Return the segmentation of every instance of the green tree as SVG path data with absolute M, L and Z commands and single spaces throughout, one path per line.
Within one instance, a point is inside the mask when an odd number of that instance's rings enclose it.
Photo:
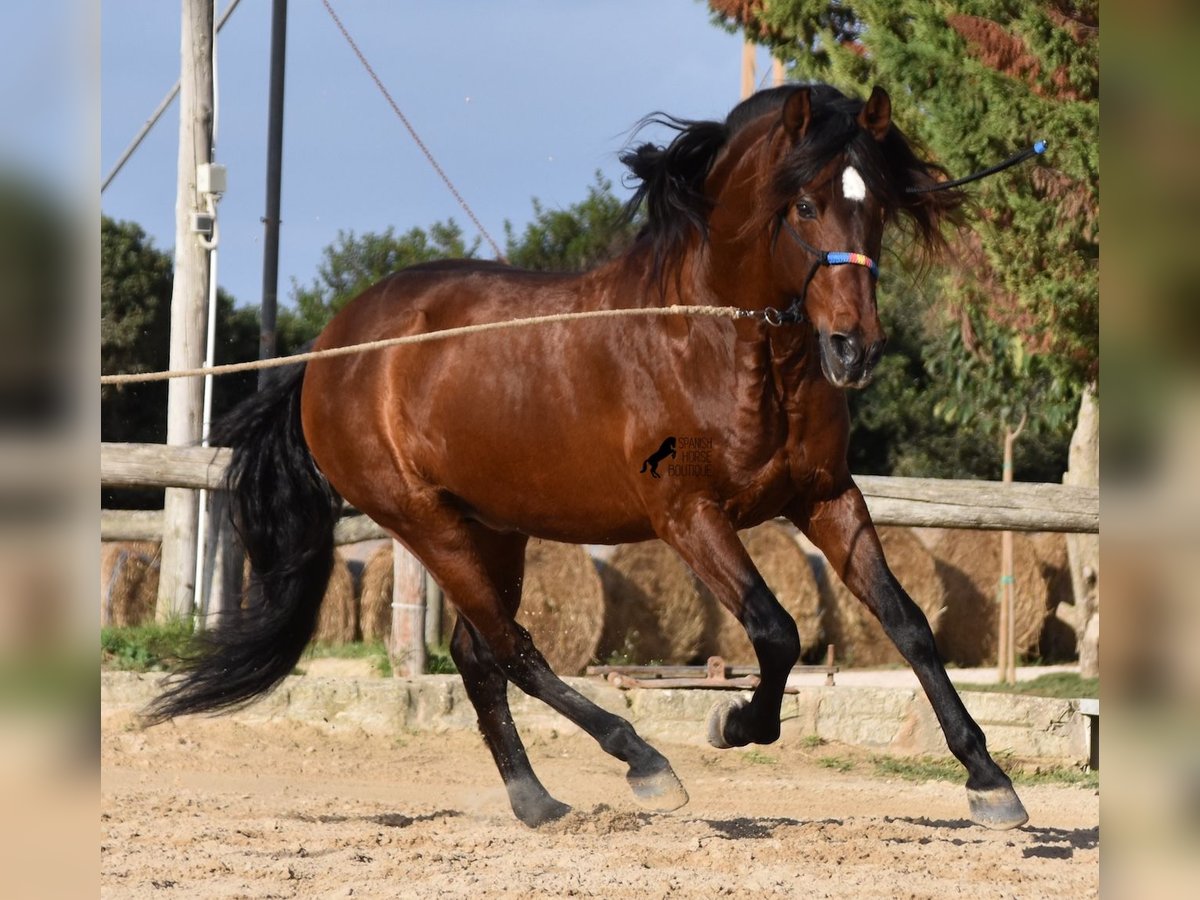
M 316 279 L 307 287 L 302 287 L 293 277 L 292 292 L 299 328 L 311 338 L 316 336 L 343 306 L 369 286 L 400 269 L 419 263 L 449 258 L 474 258 L 479 246 L 479 238 L 469 245 L 465 243 L 461 228 L 452 220 L 432 224 L 428 231 L 415 227 L 398 236 L 392 226 L 379 233 L 368 232 L 358 236 L 352 231 L 339 231 L 335 242 L 324 249 Z
M 104 215 L 101 220 L 101 368 L 104 373 L 135 373 L 164 370 L 168 365 L 173 263 L 169 254 L 155 247 L 153 242 L 135 222 L 118 222 Z M 161 381 L 135 384 L 101 386 L 101 439 L 110 442 L 164 442 L 166 435 L 167 382 Z M 222 289 L 218 291 L 215 358 L 217 364 L 257 359 L 260 327 L 257 308 L 236 308 L 232 297 Z M 256 388 L 256 372 L 227 375 L 214 379 L 213 415 L 216 419 Z M 107 508 L 160 506 L 162 489 L 105 490 L 102 500 Z M 312 336 L 304 334 L 294 313 L 282 309 L 279 318 L 279 352 L 291 353 Z
M 101 363 L 104 373 L 139 373 L 167 369 L 173 268 L 170 256 L 156 247 L 140 226 L 132 222 L 118 222 L 104 215 L 101 221 Z M 101 437 L 103 441 L 163 442 L 166 434 L 166 381 L 101 387 Z
M 877 82 L 893 95 L 896 121 L 953 174 L 967 174 L 1003 158 L 1021 143 L 1044 139 L 1050 144 L 1045 159 L 971 186 L 977 214 L 975 227 L 958 241 L 960 258 L 930 274 L 935 300 L 929 304 L 922 352 L 937 417 L 957 428 L 983 429 L 990 437 L 1028 411 L 1032 437 L 1065 445 L 1080 391 L 1098 375 L 1099 141 L 1099 12 L 1096 0 L 937 0 L 919 5 L 892 0 L 861 0 L 852 5 L 826 0 L 710 0 L 718 22 L 770 45 L 797 79 L 821 80 L 860 94 Z
M 505 222 L 506 251 L 509 262 L 517 267 L 538 270 L 583 271 L 614 258 L 631 244 L 640 226 L 640 221 L 626 215 L 624 202 L 613 194 L 611 183 L 598 171 L 585 199 L 564 209 L 547 210 L 536 197 L 532 200 L 534 217 L 518 238 L 510 222 Z

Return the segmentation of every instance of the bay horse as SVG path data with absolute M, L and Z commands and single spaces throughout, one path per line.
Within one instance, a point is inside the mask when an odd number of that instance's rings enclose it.
M 725 305 L 745 311 L 739 319 L 680 315 L 559 323 L 317 360 L 294 366 L 232 413 L 213 441 L 234 448 L 227 484 L 254 574 L 247 607 L 201 635 L 201 651 L 150 707 L 150 720 L 238 706 L 273 688 L 293 669 L 313 633 L 330 566 L 339 497 L 370 516 L 421 560 L 459 612 L 450 648 L 517 817 L 534 827 L 568 812 L 538 781 L 511 717 L 505 689 L 510 682 L 571 720 L 626 766 L 635 800 L 651 810 L 676 810 L 689 798 L 668 762 L 623 719 L 599 708 L 557 677 L 514 616 L 520 603 L 525 547 L 531 536 L 562 542 L 610 544 L 660 538 L 672 547 L 744 627 L 756 651 L 762 678 L 749 701 L 719 701 L 707 722 L 707 739 L 717 749 L 775 742 L 786 679 L 801 650 L 797 629 L 749 558 L 736 531 L 784 515 L 812 540 L 852 592 L 868 607 L 917 674 L 953 753 L 966 768 L 970 816 L 985 827 L 1012 828 L 1027 821 L 1026 811 L 945 673 L 928 622 L 888 569 L 870 515 L 847 467 L 848 413 L 845 391 L 868 383 L 886 341 L 876 308 L 875 279 L 885 225 L 906 226 L 921 252 L 945 249 L 944 225 L 961 217 L 962 193 L 929 190 L 945 180 L 944 170 L 922 157 L 892 120 L 890 98 L 877 86 L 865 102 L 823 85 L 789 86 L 758 92 L 735 107 L 723 122 L 658 118 L 676 132 L 667 146 L 644 143 L 621 156 L 638 183 L 631 205 L 645 207 L 646 225 L 627 253 L 590 271 L 566 275 L 523 271 L 495 262 L 464 260 L 417 265 L 383 279 L 347 305 L 318 337 L 317 349 L 549 313 L 669 305 Z M 710 448 L 706 465 L 657 479 L 640 475 L 639 466 L 669 436 Z

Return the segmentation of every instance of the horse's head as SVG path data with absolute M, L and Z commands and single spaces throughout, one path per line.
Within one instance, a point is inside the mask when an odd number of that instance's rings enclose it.
M 668 121 L 681 131 L 666 149 L 647 144 L 623 158 L 642 182 L 633 204 L 645 199 L 658 268 L 665 272 L 673 261 L 682 268 L 687 247 L 705 243 L 706 287 L 724 303 L 765 312 L 783 328 L 802 328 L 815 340 L 824 377 L 837 387 L 861 387 L 868 382 L 887 342 L 876 305 L 876 278 L 885 225 L 903 219 L 928 250 L 942 246 L 941 221 L 961 207 L 962 195 L 952 190 L 917 194 L 906 189 L 928 187 L 938 180 L 942 169 L 918 157 L 891 118 L 891 102 L 886 92 L 877 86 L 866 101 L 853 99 L 826 85 L 792 86 L 759 92 L 736 106 L 723 123 Z
M 858 387 L 867 384 L 887 342 L 877 309 L 875 285 L 889 195 L 880 145 L 892 127 L 889 96 L 878 86 L 857 111 L 827 99 L 814 111 L 813 89 L 804 87 L 780 93 L 782 99 L 767 137 L 768 160 L 759 185 L 760 208 L 745 220 L 751 231 L 770 231 L 770 293 L 786 298 L 793 318 L 810 324 L 817 337 L 821 368 L 827 380 L 838 387 Z

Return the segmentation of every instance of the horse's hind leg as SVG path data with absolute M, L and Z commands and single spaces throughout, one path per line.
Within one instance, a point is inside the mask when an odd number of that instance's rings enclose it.
M 500 772 L 514 812 L 523 823 L 534 827 L 560 817 L 569 811 L 569 807 L 551 796 L 534 773 L 522 741 L 512 720 L 507 697 L 507 680 L 490 650 L 477 632 L 463 617 L 459 615 L 451 640 L 451 653 L 462 677 L 465 689 L 477 713 L 479 728 Z M 491 582 L 508 612 L 514 615 L 519 606 L 527 540 L 523 535 L 494 533 L 475 526 L 469 526 Z M 457 606 L 464 602 L 449 594 L 449 599 Z
M 705 504 L 696 507 L 689 516 L 680 516 L 663 525 L 662 536 L 680 555 L 718 599 L 743 624 L 759 662 L 761 677 L 749 703 L 739 700 L 717 702 L 710 714 L 708 725 L 708 740 L 713 746 L 722 749 L 753 743 L 768 744 L 778 739 L 780 732 L 780 708 L 788 675 L 800 654 L 799 634 L 794 621 L 778 602 L 753 564 L 730 521 L 715 505 Z
M 943 730 L 949 748 L 968 771 L 967 790 L 973 820 L 990 828 L 1005 829 L 1021 825 L 1029 818 L 1009 779 L 989 755 L 983 732 L 969 714 L 948 677 L 935 645 L 933 635 L 926 617 L 897 582 L 887 566 L 878 538 L 860 492 L 853 485 L 838 498 L 788 515 L 813 540 L 848 587 L 879 620 L 883 628 L 917 675 Z
M 526 693 L 542 701 L 587 732 L 607 752 L 628 764 L 627 779 L 638 801 L 648 808 L 664 811 L 678 808 L 687 802 L 687 795 L 665 758 L 640 738 L 629 722 L 598 707 L 557 678 L 526 632 L 513 618 L 516 605 L 501 573 L 513 569 L 500 536 L 465 522 L 447 509 L 443 520 L 436 522 L 426 515 L 421 528 L 408 534 L 399 534 L 433 574 L 486 647 L 502 675 Z M 494 733 L 503 754 L 519 746 L 506 705 L 494 702 L 501 685 L 494 678 L 477 686 L 476 694 L 495 727 Z M 542 802 L 533 815 L 553 819 L 557 801 L 541 799 L 536 787 L 531 792 L 518 789 L 519 798 Z M 518 756 L 496 760 L 506 778 L 505 765 L 517 776 L 530 770 L 522 748 Z M 474 655 L 480 666 L 471 669 L 473 679 L 482 675 L 483 656 Z
M 512 719 L 507 698 L 507 680 L 484 642 L 461 616 L 456 623 L 451 643 L 451 653 L 462 676 L 466 691 L 476 711 L 480 730 L 501 774 L 514 813 L 526 825 L 535 827 L 558 818 L 571 809 L 550 795 L 534 773 L 523 744 Z

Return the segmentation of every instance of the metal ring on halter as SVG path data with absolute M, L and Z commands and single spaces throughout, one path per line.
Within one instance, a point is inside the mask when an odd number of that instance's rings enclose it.
M 775 327 L 780 327 L 783 323 L 784 314 L 779 310 L 773 307 L 768 307 L 762 311 L 763 320 L 768 324 Z

